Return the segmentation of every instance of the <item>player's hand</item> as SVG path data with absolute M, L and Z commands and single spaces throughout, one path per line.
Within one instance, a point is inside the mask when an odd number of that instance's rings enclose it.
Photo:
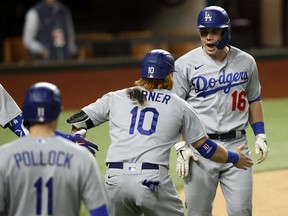
M 177 173 L 179 177 L 184 178 L 188 175 L 189 171 L 189 166 L 190 158 L 191 158 L 195 161 L 199 160 L 198 159 L 198 158 L 194 153 L 188 146 L 185 141 L 183 141 L 175 144 L 176 154 L 177 160 L 176 169 L 176 173 Z
M 49 51 L 46 49 L 42 49 L 40 53 L 41 57 L 44 59 L 48 59 L 49 57 Z
M 71 135 L 73 140 L 71 140 L 78 144 L 85 147 L 94 155 L 96 154 L 95 150 L 99 151 L 99 147 L 94 143 L 93 142 L 88 140 L 85 138 L 83 137 L 85 136 L 87 131 L 84 129 L 82 129 L 78 131 Z
M 239 161 L 235 164 L 233 165 L 236 167 L 240 169 L 241 169 L 245 170 L 253 165 L 253 162 L 251 158 L 243 154 L 242 151 L 246 146 L 246 144 L 242 144 L 241 146 L 236 149 L 237 154 L 238 152 L 239 157 Z
M 258 164 L 264 161 L 266 158 L 268 154 L 267 138 L 266 134 L 260 134 L 256 135 L 255 149 L 255 153 L 258 155 L 260 153 L 261 153 L 261 157 L 258 159 L 256 163 Z

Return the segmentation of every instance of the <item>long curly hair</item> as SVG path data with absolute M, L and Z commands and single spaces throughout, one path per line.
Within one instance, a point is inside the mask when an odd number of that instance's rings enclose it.
M 135 85 L 138 86 L 142 86 L 149 91 L 152 91 L 154 89 L 163 89 L 172 90 L 174 81 L 173 78 L 173 73 L 171 73 L 164 78 L 166 79 L 161 80 L 145 78 L 140 78 L 139 80 L 135 81 Z

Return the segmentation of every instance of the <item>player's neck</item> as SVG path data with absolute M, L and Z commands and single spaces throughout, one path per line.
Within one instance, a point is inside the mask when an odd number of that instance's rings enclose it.
M 29 131 L 29 136 L 36 137 L 51 137 L 55 135 L 54 132 L 56 128 L 56 122 L 48 122 L 50 123 L 35 124 L 30 126 Z
M 208 54 L 209 56 L 220 63 L 224 63 L 222 62 L 224 61 L 226 57 L 229 52 L 230 48 L 229 50 L 229 47 L 226 46 L 225 48 L 221 50 L 217 50 L 213 55 L 209 54 L 211 55 Z

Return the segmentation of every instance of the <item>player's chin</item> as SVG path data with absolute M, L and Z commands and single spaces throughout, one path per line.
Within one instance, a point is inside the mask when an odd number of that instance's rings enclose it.
M 206 52 L 209 54 L 214 54 L 217 50 L 216 46 L 214 45 L 216 44 L 206 44 L 205 47 Z

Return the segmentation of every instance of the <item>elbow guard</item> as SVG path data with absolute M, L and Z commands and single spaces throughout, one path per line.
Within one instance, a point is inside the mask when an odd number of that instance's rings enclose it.
M 217 143 L 216 143 L 210 139 L 207 139 L 201 146 L 197 148 L 197 150 L 203 157 L 208 159 L 212 157 L 215 152 L 217 148 Z
M 90 129 L 90 128 L 94 127 L 94 125 L 92 121 L 88 116 L 83 110 L 82 110 L 77 113 L 73 115 L 69 118 L 65 122 L 74 126 L 78 129 L 82 128 L 86 129 Z

